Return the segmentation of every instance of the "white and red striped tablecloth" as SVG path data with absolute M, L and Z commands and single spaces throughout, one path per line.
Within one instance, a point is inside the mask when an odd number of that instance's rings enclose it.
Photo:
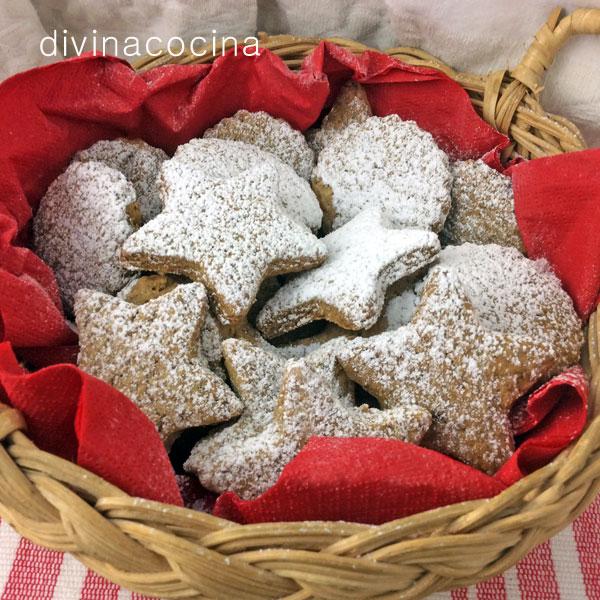
M 585 599 L 600 600 L 600 498 L 572 525 L 548 542 L 538 547 L 517 565 L 503 575 L 473 587 L 430 596 L 430 600 L 577 600 Z M 43 549 L 18 536 L 5 522 L 0 522 L 0 600 L 143 600 L 142 596 L 124 590 L 89 571 L 71 556 Z

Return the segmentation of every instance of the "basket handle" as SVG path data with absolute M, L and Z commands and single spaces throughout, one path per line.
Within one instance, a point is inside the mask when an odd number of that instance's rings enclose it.
M 600 34 L 600 8 L 583 8 L 577 9 L 572 13 L 561 18 L 562 8 L 556 8 L 545 23 L 536 34 L 533 42 L 525 53 L 519 65 L 511 71 L 512 77 L 522 83 L 535 94 L 539 95 L 543 89 L 543 80 L 545 72 L 551 65 L 560 49 L 572 36 L 584 34 Z

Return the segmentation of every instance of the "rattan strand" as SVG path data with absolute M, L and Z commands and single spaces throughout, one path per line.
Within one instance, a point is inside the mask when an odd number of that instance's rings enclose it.
M 584 435 L 554 461 L 493 498 L 452 505 L 377 526 L 331 522 L 273 523 L 243 526 L 202 513 L 134 498 L 86 470 L 36 448 L 25 434 L 25 423 L 18 412 L 0 404 L 0 516 L 31 541 L 52 549 L 71 552 L 88 567 L 120 585 L 137 592 L 166 598 L 307 599 L 421 598 L 430 593 L 480 581 L 508 569 L 535 546 L 565 527 L 589 505 L 600 488 L 600 417 L 595 416 L 600 403 L 600 317 L 597 311 L 589 320 L 584 364 L 591 378 L 592 419 Z M 513 71 L 497 71 L 485 77 L 457 72 L 423 51 L 406 48 L 388 49 L 389 54 L 407 62 L 439 68 L 463 86 L 484 118 L 511 137 L 516 151 L 529 158 L 583 149 L 584 142 L 576 127 L 562 117 L 545 113 L 539 102 L 543 76 L 557 52 L 571 35 L 600 33 L 600 10 L 580 10 L 561 19 L 558 10 L 553 13 L 520 63 Z M 286 36 L 262 37 L 262 42 L 295 69 L 319 40 Z M 137 64 L 139 69 L 148 69 L 173 60 L 164 56 Z M 337 43 L 360 53 L 367 47 L 348 40 L 335 39 Z M 193 62 L 189 55 L 178 62 Z

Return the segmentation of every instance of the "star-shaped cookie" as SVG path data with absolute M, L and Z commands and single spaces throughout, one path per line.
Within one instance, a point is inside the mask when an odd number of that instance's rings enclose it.
M 248 341 L 231 338 L 223 342 L 222 349 L 231 383 L 244 405 L 244 411 L 235 423 L 208 435 L 195 446 L 185 466 L 186 470 L 196 473 L 201 483 L 207 488 L 220 493 L 226 490 L 233 490 L 244 499 L 256 497 L 275 482 L 283 466 L 292 458 L 284 442 L 274 429 L 273 418 L 281 382 L 285 368 L 286 360 Z
M 372 326 L 380 315 L 385 301 L 385 292 L 390 285 L 422 268 L 434 259 L 440 248 L 438 237 L 432 232 L 416 229 L 390 229 L 380 209 L 366 209 L 343 226 L 323 238 L 328 254 L 327 260 L 320 267 L 295 276 L 287 283 L 266 304 L 257 317 L 257 327 L 269 339 L 316 320 L 324 319 L 349 330 L 358 330 Z
M 330 111 L 324 118 L 319 128 L 308 131 L 306 135 L 310 146 L 314 151 L 318 155 L 325 145 L 351 123 L 363 122 L 373 114 L 364 88 L 356 82 L 350 80 L 343 85 Z
M 275 418 L 275 422 L 280 434 L 287 440 L 295 440 L 300 449 L 311 436 L 360 437 L 380 437 L 396 439 L 417 443 L 421 440 L 431 425 L 431 413 L 414 403 L 407 403 L 383 410 L 369 407 L 365 405 L 355 406 L 353 385 L 344 376 L 335 356 L 348 344 L 338 338 L 305 358 L 288 362 L 282 382 Z
M 199 351 L 198 358 L 207 364 L 211 370 L 222 378 L 226 379 L 221 346 L 224 337 L 230 337 L 229 332 L 221 331 L 228 328 L 222 326 L 207 310 L 199 341 Z M 180 283 L 176 278 L 166 275 L 154 274 L 136 277 L 124 288 L 119 292 L 118 297 L 133 304 L 140 305 L 159 297 L 174 289 Z
M 353 384 L 345 377 L 334 356 L 348 341 L 340 338 L 330 342 L 303 359 L 287 361 L 273 352 L 258 347 L 247 341 L 230 338 L 223 343 L 226 366 L 233 385 L 245 405 L 243 414 L 236 423 L 208 436 L 197 444 L 185 465 L 186 469 L 195 472 L 204 486 L 218 492 L 233 490 L 244 499 L 254 498 L 273 485 L 284 467 L 304 445 L 311 435 L 366 436 L 389 437 L 417 441 L 425 434 L 431 422 L 430 413 L 416 406 L 405 406 L 385 411 L 354 406 Z
M 175 434 L 186 428 L 226 421 L 240 414 L 242 406 L 239 400 L 220 378 L 210 371 L 198 353 L 199 337 L 208 309 L 204 287 L 194 283 L 179 286 L 167 293 L 140 306 L 99 292 L 82 289 L 76 294 L 75 311 L 80 340 L 79 366 L 87 372 L 107 382 L 128 396 L 154 423 L 166 444 L 172 441 Z
M 384 407 L 401 406 L 405 403 L 417 404 L 432 412 L 433 424 L 424 441 L 425 445 L 450 455 L 488 473 L 494 473 L 509 456 L 513 448 L 512 435 L 507 416 L 512 404 L 543 377 L 548 367 L 548 354 L 538 351 L 536 342 L 531 337 L 494 331 L 484 326 L 452 272 L 436 267 L 426 281 L 419 306 L 409 326 L 365 339 L 356 339 L 340 352 L 338 357 L 347 375 L 376 397 Z
M 192 177 L 185 194 L 180 187 L 175 194 L 166 193 L 164 199 L 164 211 L 129 238 L 122 247 L 121 258 L 128 267 L 182 275 L 203 283 L 208 290 L 217 315 L 224 324 L 237 323 L 243 320 L 255 300 L 260 284 L 266 277 L 308 269 L 323 263 L 327 248 L 305 227 L 292 219 L 278 200 L 271 167 L 265 164 L 224 181 L 195 185 Z

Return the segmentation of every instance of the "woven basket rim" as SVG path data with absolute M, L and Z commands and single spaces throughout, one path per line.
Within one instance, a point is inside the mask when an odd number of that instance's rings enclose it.
M 46 547 L 72 553 L 87 566 L 120 585 L 140 593 L 168 598 L 190 597 L 287 598 L 298 600 L 315 596 L 334 599 L 384 597 L 419 598 L 433 592 L 471 584 L 504 571 L 534 547 L 564 527 L 589 505 L 600 488 L 600 419 L 596 411 L 600 403 L 600 313 L 591 315 L 587 328 L 587 343 L 583 364 L 591 378 L 590 401 L 596 406 L 583 435 L 551 462 L 492 498 L 448 505 L 377 526 L 342 522 L 313 521 L 241 525 L 192 510 L 134 498 L 82 468 L 40 450 L 25 436 L 25 422 L 17 410 L 0 405 L 0 516 L 31 541 Z M 394 48 L 385 52 L 406 62 L 439 69 L 464 86 L 482 117 L 515 142 L 509 150 L 533 158 L 581 149 L 586 146 L 576 126 L 563 117 L 546 113 L 538 102 L 544 73 L 560 48 L 573 34 L 600 34 L 600 9 L 579 9 L 564 17 L 555 9 L 516 69 L 482 76 L 460 73 L 420 49 Z M 292 68 L 298 68 L 306 54 L 321 41 L 317 38 L 261 35 L 261 44 L 280 56 Z M 330 41 L 361 53 L 367 46 L 336 37 Z M 138 70 L 165 64 L 164 57 L 138 62 Z M 191 63 L 190 56 L 168 62 Z

